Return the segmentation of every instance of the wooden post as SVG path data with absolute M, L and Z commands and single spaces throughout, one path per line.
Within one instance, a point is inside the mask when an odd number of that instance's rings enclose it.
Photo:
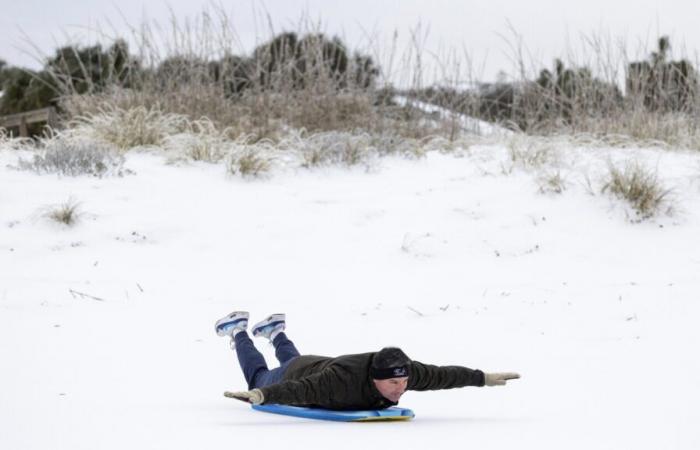
M 19 131 L 20 137 L 24 138 L 28 137 L 28 131 L 26 117 L 22 116 L 20 120 Z
M 47 125 L 50 129 L 52 134 L 55 127 L 56 129 L 57 123 L 57 114 L 55 108 L 51 107 L 50 108 L 47 117 Z

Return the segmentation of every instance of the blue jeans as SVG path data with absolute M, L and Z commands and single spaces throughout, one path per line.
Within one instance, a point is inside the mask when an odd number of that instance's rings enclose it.
M 280 382 L 293 359 L 300 355 L 298 351 L 291 340 L 289 340 L 284 332 L 279 333 L 272 342 L 275 348 L 275 355 L 280 363 L 279 367 L 272 370 L 268 369 L 266 362 L 263 356 L 255 347 L 247 332 L 241 331 L 236 334 L 234 338 L 236 351 L 238 359 L 249 389 L 259 388 Z

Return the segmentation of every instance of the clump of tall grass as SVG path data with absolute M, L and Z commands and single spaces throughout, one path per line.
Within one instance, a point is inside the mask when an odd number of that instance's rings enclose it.
M 182 123 L 203 120 L 211 121 L 217 128 L 229 130 L 229 134 L 234 138 L 241 135 L 256 134 L 260 138 L 273 136 L 281 127 L 275 122 L 270 111 L 266 111 L 264 118 L 253 113 L 264 106 L 235 101 L 226 97 L 221 90 L 213 81 L 209 85 L 201 81 L 195 85 L 187 83 L 176 85 L 167 90 L 147 84 L 139 89 L 126 89 L 115 86 L 104 92 L 77 95 L 72 93 L 63 97 L 62 104 L 68 116 L 86 118 L 85 123 L 89 123 L 91 118 L 111 109 L 118 111 L 133 111 L 137 110 L 158 111 L 150 117 L 164 126 L 160 133 L 156 125 L 149 127 L 153 133 L 145 134 L 152 137 L 140 141 L 158 142 L 160 137 L 186 131 L 188 127 Z M 169 119 L 163 122 L 163 115 Z
M 371 134 L 358 129 L 352 132 L 336 131 L 309 133 L 304 130 L 290 130 L 286 136 L 279 141 L 267 140 L 256 141 L 250 136 L 228 141 L 225 146 L 227 150 L 226 164 L 228 173 L 236 175 L 260 175 L 272 168 L 273 164 L 277 166 L 311 168 L 321 166 L 337 165 L 346 166 L 370 166 L 376 157 L 392 155 L 408 157 L 421 157 L 430 149 L 442 149 L 445 143 L 444 139 L 438 138 L 417 140 L 390 134 Z M 464 142 L 462 146 L 467 147 L 470 143 Z
M 239 175 L 245 178 L 257 178 L 269 172 L 271 168 L 274 158 L 264 153 L 251 148 L 242 148 L 232 151 L 226 158 L 226 168 L 228 173 L 232 175 Z
M 137 106 L 130 109 L 122 109 L 107 102 L 103 104 L 101 109 L 92 114 L 76 117 L 69 126 L 69 135 L 107 143 L 122 151 L 126 151 L 136 147 L 161 146 L 167 136 L 173 135 L 185 130 L 188 124 L 187 117 L 171 113 L 165 113 L 156 107 Z
M 71 198 L 64 203 L 47 207 L 43 215 L 47 218 L 57 223 L 67 226 L 73 226 L 78 222 L 83 214 L 80 209 L 82 205 L 74 199 Z
M 545 170 L 537 177 L 536 181 L 539 187 L 539 192 L 543 194 L 562 194 L 567 188 L 568 184 L 564 175 L 562 175 L 561 171 Z
M 515 135 L 508 140 L 506 144 L 509 156 L 509 162 L 512 166 L 516 166 L 525 169 L 538 169 L 549 163 L 553 162 L 557 156 L 557 148 L 553 140 Z
M 366 162 L 369 156 L 370 138 L 368 134 L 363 132 L 322 132 L 310 134 L 300 133 L 291 136 L 280 143 L 280 147 L 284 148 L 299 155 L 301 160 L 301 166 L 307 168 L 326 165 L 338 164 L 351 166 Z
M 124 157 L 116 152 L 114 147 L 98 142 L 59 136 L 43 141 L 44 149 L 38 151 L 31 160 L 18 159 L 18 169 L 33 171 L 40 174 L 48 173 L 69 176 L 89 175 L 99 177 L 114 175 L 121 176 L 125 174 L 124 163 Z
M 658 178 L 657 173 L 651 171 L 638 162 L 630 162 L 621 168 L 616 166 L 611 163 L 603 186 L 601 191 L 604 193 L 608 192 L 613 195 L 626 201 L 633 209 L 639 220 L 651 218 L 664 210 L 670 213 L 671 207 L 669 200 L 670 189 L 665 188 Z
M 2 127 L 0 127 L 0 145 L 7 143 L 10 139 L 10 137 L 6 129 Z
M 412 158 L 423 157 L 427 151 L 434 150 L 444 151 L 456 148 L 461 144 L 464 149 L 470 145 L 465 142 L 450 142 L 438 136 L 432 136 L 421 139 L 411 138 L 390 132 L 378 133 L 369 133 L 362 130 L 309 133 L 302 130 L 288 136 L 278 143 L 278 148 L 282 151 L 296 153 L 300 156 L 300 166 L 307 168 L 328 165 L 343 165 L 347 166 L 362 165 L 369 165 L 375 157 L 394 155 Z
M 5 148 L 10 148 L 11 145 L 13 140 L 5 128 L 0 127 L 0 149 Z
M 77 117 L 72 126 L 86 125 L 97 128 L 97 133 L 107 140 L 124 149 L 140 146 L 161 144 L 164 135 L 177 133 L 185 128 L 182 122 L 206 119 L 222 129 L 227 129 L 230 136 L 234 138 L 244 135 L 260 139 L 280 140 L 290 128 L 304 129 L 313 132 L 337 130 L 367 129 L 376 130 L 381 129 L 385 123 L 378 114 L 374 104 L 375 98 L 372 93 L 359 91 L 336 91 L 318 92 L 309 90 L 274 92 L 259 90 L 247 91 L 234 98 L 227 98 L 212 80 L 210 84 L 176 86 L 167 92 L 161 92 L 156 88 L 142 87 L 141 91 L 114 89 L 107 93 L 80 95 L 70 95 L 64 98 L 63 103 L 70 116 Z
M 170 153 L 174 153 L 193 161 L 201 161 L 215 163 L 222 161 L 235 143 L 230 136 L 233 134 L 230 128 L 220 130 L 212 121 L 207 118 L 193 121 L 187 121 L 188 124 L 185 131 L 174 135 L 166 136 L 163 143 L 163 148 Z M 244 141 L 248 139 L 242 137 Z
M 0 149 L 6 149 L 15 150 L 27 148 L 32 147 L 34 143 L 32 139 L 28 138 L 18 138 L 13 136 L 4 128 L 0 127 Z

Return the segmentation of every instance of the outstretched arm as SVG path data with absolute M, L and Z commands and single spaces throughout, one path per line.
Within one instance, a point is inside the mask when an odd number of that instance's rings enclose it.
M 493 386 L 506 384 L 506 380 L 519 378 L 519 375 L 515 373 L 500 373 L 486 374 L 480 370 L 476 370 L 461 366 L 439 366 L 424 364 L 413 360 L 411 365 L 408 389 L 417 391 L 447 389 L 469 386 Z

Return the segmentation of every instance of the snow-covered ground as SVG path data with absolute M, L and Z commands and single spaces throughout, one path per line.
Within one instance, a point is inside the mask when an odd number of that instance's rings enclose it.
M 392 98 L 400 106 L 410 105 L 423 111 L 429 114 L 434 114 L 439 121 L 450 124 L 453 121 L 458 124 L 460 129 L 466 132 L 481 136 L 512 136 L 513 132 L 501 126 L 463 114 L 457 113 L 431 103 L 425 102 L 404 96 L 397 95 Z
M 38 449 L 353 448 L 398 448 L 559 449 L 700 449 L 700 358 L 696 355 L 700 337 L 700 155 L 656 150 L 562 149 L 557 164 L 569 187 L 561 195 L 539 193 L 536 171 L 509 167 L 509 154 L 504 146 L 477 146 L 459 155 L 432 153 L 422 160 L 382 159 L 372 170 L 337 168 L 278 171 L 262 181 L 227 177 L 219 164 L 166 165 L 158 154 L 130 153 L 126 165 L 136 173 L 119 178 L 59 177 L 12 170 L 20 151 L 0 151 L 0 449 Z M 337 424 L 263 414 L 222 396 L 222 391 L 245 388 L 233 351 L 213 331 L 214 320 L 235 309 L 249 309 L 253 322 L 272 312 L 288 313 L 288 333 L 303 353 L 334 355 L 375 350 L 387 345 L 399 345 L 415 360 L 436 364 L 458 364 L 490 371 L 519 371 L 523 377 L 507 386 L 406 394 L 400 404 L 415 410 L 417 419 L 409 423 Z M 631 224 L 623 202 L 587 189 L 587 179 L 596 185 L 609 160 L 643 159 L 674 192 L 675 215 Z M 82 220 L 73 227 L 60 226 L 43 217 L 47 206 L 66 202 L 70 197 L 81 203 Z M 259 342 L 270 363 L 274 360 L 271 346 Z

